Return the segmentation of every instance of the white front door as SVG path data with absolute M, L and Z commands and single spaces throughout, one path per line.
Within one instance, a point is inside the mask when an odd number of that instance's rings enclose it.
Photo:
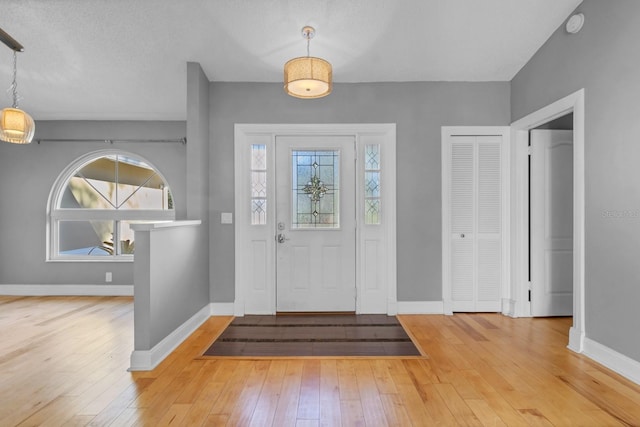
M 355 136 L 288 136 L 276 137 L 276 296 L 276 310 L 280 312 L 355 311 L 356 279 Z
M 566 130 L 532 130 L 530 135 L 531 147 L 531 304 L 531 312 L 533 316 L 570 316 L 573 312 L 573 132 Z

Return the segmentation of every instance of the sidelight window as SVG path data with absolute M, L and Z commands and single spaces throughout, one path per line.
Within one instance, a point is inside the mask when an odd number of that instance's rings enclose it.
M 265 145 L 255 144 L 251 146 L 251 225 L 265 225 L 267 220 L 267 154 Z
M 365 224 L 370 225 L 376 225 L 380 224 L 381 203 L 381 170 L 380 147 L 377 143 L 370 145 L 365 145 L 365 153 L 364 157 L 365 167 L 365 204 L 364 208 Z

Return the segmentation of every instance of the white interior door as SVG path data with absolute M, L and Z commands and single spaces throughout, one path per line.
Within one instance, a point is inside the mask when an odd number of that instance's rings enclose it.
M 484 135 L 460 134 L 444 136 L 443 180 L 446 208 L 444 230 L 446 242 L 444 246 L 449 251 L 443 276 L 450 284 L 450 288 L 442 288 L 447 312 L 496 312 L 501 310 L 502 280 L 504 272 L 502 259 L 503 255 L 502 240 L 504 224 L 502 211 L 504 206 L 503 163 L 503 135 Z
M 531 148 L 531 311 L 533 316 L 570 316 L 573 312 L 573 132 L 566 130 L 532 130 L 530 136 Z
M 355 311 L 356 283 L 355 158 L 355 136 L 276 136 L 276 205 L 277 239 L 276 290 L 276 310 L 282 312 Z

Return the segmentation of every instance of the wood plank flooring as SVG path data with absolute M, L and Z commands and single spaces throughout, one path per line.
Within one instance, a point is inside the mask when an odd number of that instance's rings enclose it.
M 513 319 L 494 314 L 458 314 L 454 316 L 401 316 L 401 320 L 430 357 L 409 359 L 348 359 L 324 358 L 240 360 L 236 359 L 198 359 L 230 318 L 213 316 L 154 371 L 130 373 L 126 371 L 133 345 L 133 299 L 125 297 L 0 297 L 0 426 L 101 426 L 156 425 L 187 426 L 436 426 L 640 426 L 640 387 L 566 348 L 570 318 Z

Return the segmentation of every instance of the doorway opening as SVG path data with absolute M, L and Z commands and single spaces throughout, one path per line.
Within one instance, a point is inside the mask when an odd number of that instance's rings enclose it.
M 354 311 L 358 314 L 382 314 L 395 315 L 397 311 L 396 272 L 396 124 L 236 124 L 234 142 L 235 198 L 235 298 L 232 309 L 237 317 L 247 314 L 274 314 L 278 311 Z M 289 300 L 279 300 L 282 293 L 279 283 L 288 278 L 281 276 L 283 267 L 289 271 L 289 283 L 295 286 L 309 277 L 322 283 L 340 282 L 329 277 L 342 270 L 356 285 L 350 287 L 350 294 L 336 297 L 349 302 L 348 306 L 339 307 L 334 304 L 335 299 L 325 298 L 328 305 L 311 308 L 303 306 L 297 296 Z M 317 234 L 324 238 L 343 231 L 356 238 L 353 245 L 343 250 L 356 256 L 348 263 L 356 267 L 342 269 L 342 243 L 325 244 L 319 243 L 306 249 L 293 238 L 305 235 L 310 240 Z M 338 197 L 331 199 L 327 196 L 338 187 L 328 181 L 340 176 L 355 184 L 355 188 L 339 190 L 355 193 L 348 197 L 356 204 L 348 209 L 344 202 L 339 206 L 343 213 L 338 220 L 335 202 L 341 203 Z M 318 169 L 324 166 L 327 173 L 338 157 L 346 159 L 339 175 L 326 175 Z M 314 264 L 323 259 L 335 266 L 311 277 Z M 293 155 L 297 156 L 295 177 L 292 173 Z M 337 143 L 344 138 L 350 141 L 349 148 Z M 277 258 L 282 254 L 290 256 L 281 264 Z M 294 192 L 299 209 L 293 210 Z M 317 299 L 312 293 L 307 293 L 306 300 Z M 285 178 L 280 184 L 275 169 Z M 302 141 L 308 141 L 308 146 L 296 147 Z M 294 190 L 292 183 L 295 179 L 300 182 Z M 328 230 L 321 233 L 316 231 L 323 227 Z M 290 294 L 297 294 L 298 290 L 292 288 Z M 285 149 L 278 154 L 278 146 Z
M 529 131 L 529 279 L 530 287 L 528 299 L 530 303 L 530 314 L 535 317 L 568 316 L 573 315 L 573 112 Z
M 584 99 L 584 88 L 518 120 L 511 125 L 513 146 L 512 155 L 512 209 L 513 227 L 512 263 L 511 314 L 515 317 L 528 317 L 532 315 L 529 297 L 530 286 L 529 277 L 530 255 L 529 222 L 529 135 L 530 131 L 572 113 L 573 140 L 572 153 L 573 166 L 572 201 L 572 222 L 573 232 L 571 261 L 571 276 L 573 294 L 572 301 L 573 324 L 569 332 L 568 348 L 577 352 L 583 352 L 585 335 L 584 270 L 585 259 L 584 230 L 585 219 L 584 132 L 585 122 Z

